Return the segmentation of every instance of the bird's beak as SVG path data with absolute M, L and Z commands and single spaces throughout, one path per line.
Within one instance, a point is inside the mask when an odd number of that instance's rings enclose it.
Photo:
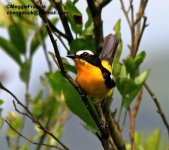
M 74 54 L 70 54 L 66 56 L 72 59 L 74 59 L 78 57 Z

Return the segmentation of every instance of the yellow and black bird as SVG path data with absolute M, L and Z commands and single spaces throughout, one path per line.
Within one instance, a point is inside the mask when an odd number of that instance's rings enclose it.
M 115 35 L 109 34 L 104 40 L 103 50 L 102 51 L 100 55 L 100 57 L 95 54 L 89 50 L 81 50 L 73 54 L 66 56 L 73 59 L 75 63 L 77 71 L 77 74 L 76 81 L 85 92 L 92 97 L 97 101 L 99 101 L 111 95 L 115 86 L 115 82 L 114 78 L 112 74 L 112 63 L 117 49 L 118 43 L 118 39 Z

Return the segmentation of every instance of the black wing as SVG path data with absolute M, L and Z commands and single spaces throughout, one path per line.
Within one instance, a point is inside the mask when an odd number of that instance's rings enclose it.
M 103 77 L 105 81 L 106 86 L 111 89 L 111 88 L 115 87 L 115 82 L 113 77 L 109 71 L 105 68 L 104 67 L 101 69 Z
M 103 49 L 101 53 L 100 58 L 102 60 L 107 60 L 111 66 L 116 52 L 119 41 L 117 37 L 117 36 L 110 34 L 109 35 L 105 37 L 104 42 Z

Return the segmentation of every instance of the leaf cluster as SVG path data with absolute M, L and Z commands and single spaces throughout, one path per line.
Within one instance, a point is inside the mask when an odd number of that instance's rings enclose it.
M 59 69 L 59 61 L 51 51 L 50 54 L 58 68 L 53 70 L 51 65 L 51 61 L 48 57 L 48 51 L 46 48 L 46 42 L 45 40 L 49 33 L 46 29 L 46 22 L 38 23 L 38 17 L 34 16 L 8 16 L 8 21 L 4 21 L 1 25 L 2 27 L 6 26 L 9 35 L 9 39 L 0 36 L 0 46 L 4 52 L 8 54 L 18 65 L 20 69 L 20 78 L 26 86 L 25 100 L 27 104 L 27 107 L 30 107 L 33 115 L 45 126 L 47 130 L 51 131 L 57 138 L 61 137 L 64 131 L 64 125 L 70 115 L 69 110 L 83 121 L 83 124 L 86 129 L 91 131 L 99 137 L 97 125 L 96 124 L 84 103 L 81 100 L 81 96 L 68 80 L 67 80 Z M 58 13 L 62 13 L 67 20 L 67 24 L 71 31 L 72 35 L 68 35 L 68 29 L 63 33 L 57 28 L 57 24 L 59 21 L 63 23 L 63 28 L 66 26 L 62 20 L 64 18 L 58 17 L 47 20 L 47 24 L 50 22 L 53 26 L 50 26 L 51 31 L 55 38 L 59 39 L 67 53 L 74 53 L 79 50 L 86 49 L 96 52 L 96 44 L 92 14 L 90 9 L 86 7 L 86 12 L 88 19 L 84 24 L 83 20 L 83 16 L 81 12 L 76 6 L 77 0 L 72 1 L 68 0 L 64 3 L 56 2 L 56 4 L 61 6 Z M 149 74 L 149 69 L 141 73 L 139 69 L 145 58 L 147 52 L 142 51 L 134 57 L 130 55 L 125 58 L 121 61 L 121 56 L 123 49 L 123 43 L 121 29 L 121 20 L 119 19 L 114 26 L 114 31 L 119 40 L 118 49 L 115 56 L 113 64 L 113 72 L 118 90 L 122 98 L 121 102 L 121 106 L 127 110 L 138 95 L 138 93 L 143 86 Z M 45 57 L 49 67 L 49 71 L 44 73 L 44 75 L 40 77 L 42 85 L 41 89 L 37 89 L 37 93 L 34 98 L 29 91 L 30 76 L 33 63 L 33 57 L 36 53 L 36 52 L 40 46 L 45 53 Z M 22 117 L 16 113 L 11 112 L 7 115 L 7 119 L 11 125 L 18 131 L 23 132 L 23 127 L 26 127 L 24 117 Z M 42 144 L 45 140 L 48 144 L 55 145 L 59 144 L 51 137 L 47 136 L 47 133 L 42 131 L 35 123 L 34 128 L 37 133 L 35 136 L 29 136 L 34 140 L 38 141 Z M 158 148 L 159 131 L 155 131 L 153 135 L 144 143 L 144 148 L 149 150 L 149 146 L 154 142 L 158 143 L 154 145 L 154 149 Z M 76 71 L 75 66 L 70 63 L 66 58 L 60 57 L 61 61 L 66 71 L 74 77 Z M 15 137 L 17 133 L 10 128 L 8 128 L 7 135 L 8 138 L 18 142 L 16 145 L 19 144 L 19 140 Z M 135 137 L 137 148 L 141 147 L 140 140 L 141 136 L 139 132 Z M 94 102 L 93 102 L 89 96 L 89 102 L 94 112 L 98 115 Z M 48 7 L 49 10 L 54 7 L 53 0 Z M 27 4 L 23 0 L 19 0 L 19 4 Z M 0 117 L 0 128 L 3 124 L 3 119 Z M 28 148 L 28 144 L 24 143 L 23 148 Z M 112 118 L 116 119 L 116 114 L 115 112 Z M 0 105 L 2 105 L 4 101 L 0 100 Z M 1 2 L 0 5 L 6 11 Z M 126 147 L 130 147 L 130 144 L 126 144 Z M 27 1 L 33 5 L 32 1 Z M 42 145 L 36 148 L 40 149 Z M 45 16 L 41 16 L 44 20 Z M 0 116 L 2 110 L 0 108 Z

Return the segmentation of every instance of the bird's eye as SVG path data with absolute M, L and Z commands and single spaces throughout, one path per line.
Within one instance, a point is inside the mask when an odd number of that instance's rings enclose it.
M 89 55 L 89 53 L 87 52 L 85 52 L 80 55 L 83 57 L 85 57 Z

